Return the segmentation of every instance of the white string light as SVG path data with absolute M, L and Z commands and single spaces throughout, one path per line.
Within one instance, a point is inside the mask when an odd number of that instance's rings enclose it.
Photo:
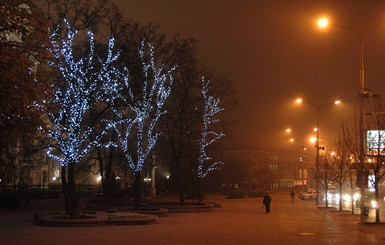
M 63 167 L 71 163 L 78 163 L 90 150 L 92 146 L 100 145 L 100 141 L 102 137 L 108 131 L 104 130 L 96 137 L 91 140 L 91 135 L 97 132 L 95 128 L 88 125 L 87 120 L 87 114 L 93 107 L 97 103 L 104 100 L 113 100 L 119 90 L 118 82 L 128 80 L 128 73 L 126 68 L 121 71 L 114 66 L 119 56 L 119 52 L 114 54 L 112 50 L 114 46 L 114 39 L 109 39 L 108 50 L 108 54 L 106 59 L 96 58 L 94 54 L 94 36 L 92 32 L 88 32 L 89 40 L 89 49 L 88 56 L 81 58 L 75 59 L 73 52 L 73 44 L 77 31 L 72 31 L 69 23 L 65 20 L 67 31 L 67 37 L 61 38 L 58 29 L 50 35 L 50 39 L 53 46 L 52 50 L 55 60 L 51 65 L 56 66 L 59 70 L 63 79 L 61 83 L 53 85 L 54 89 L 54 95 L 53 104 L 57 106 L 58 112 L 49 114 L 52 121 L 52 125 L 47 134 L 56 142 L 48 150 L 48 155 L 58 161 Z M 110 146 L 114 142 L 103 145 Z
M 204 112 L 202 116 L 203 118 L 203 125 L 201 135 L 201 137 L 198 141 L 200 149 L 200 155 L 198 159 L 198 178 L 204 178 L 210 172 L 218 168 L 218 166 L 224 163 L 221 161 L 211 162 L 212 158 L 208 156 L 206 152 L 206 148 L 222 137 L 225 136 L 223 132 L 217 132 L 209 130 L 209 126 L 214 123 L 219 122 L 219 119 L 213 117 L 217 114 L 225 109 L 219 106 L 220 99 L 209 95 L 209 87 L 210 81 L 206 81 L 204 77 L 202 79 L 202 93 L 204 101 Z

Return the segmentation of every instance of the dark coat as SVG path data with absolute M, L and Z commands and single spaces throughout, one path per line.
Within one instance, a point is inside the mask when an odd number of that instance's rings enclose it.
M 265 195 L 263 199 L 263 204 L 266 205 L 270 205 L 271 201 L 271 197 L 269 195 Z

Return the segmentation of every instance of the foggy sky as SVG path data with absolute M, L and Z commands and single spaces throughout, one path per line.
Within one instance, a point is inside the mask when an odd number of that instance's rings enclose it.
M 298 140 L 302 134 L 306 145 L 308 138 L 316 124 L 316 113 L 314 107 L 306 105 L 294 107 L 293 100 L 300 95 L 307 101 L 316 105 L 340 99 L 346 103 L 338 107 L 326 106 L 320 109 L 320 127 L 321 143 L 332 143 L 342 119 L 347 122 L 353 121 L 354 109 L 358 102 L 359 82 L 359 40 L 357 34 L 349 30 L 333 27 L 321 32 L 315 24 L 318 17 L 328 15 L 336 23 L 354 27 L 359 30 L 378 23 L 385 23 L 385 1 L 375 0 L 333 0 L 329 1 L 301 0 L 114 0 L 122 9 L 127 18 L 136 20 L 143 24 L 150 22 L 160 24 L 161 30 L 171 35 L 179 33 L 186 38 L 195 38 L 198 42 L 198 59 L 217 75 L 226 77 L 234 82 L 243 106 L 236 115 L 239 121 L 234 131 L 235 138 L 229 137 L 234 144 L 240 143 L 252 147 L 275 150 L 286 148 L 299 147 L 299 144 L 290 146 L 284 133 L 285 128 L 292 127 Z M 364 54 L 366 87 L 379 93 L 384 92 L 385 66 L 385 25 L 368 31 L 364 36 Z

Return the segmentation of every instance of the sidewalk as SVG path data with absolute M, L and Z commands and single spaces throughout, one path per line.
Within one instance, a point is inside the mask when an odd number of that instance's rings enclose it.
M 160 245 L 215 245 L 280 244 L 290 245 L 341 244 L 357 245 L 368 244 L 385 244 L 385 227 L 367 227 L 358 224 L 360 217 L 351 215 L 346 212 L 341 213 L 333 209 L 317 208 L 314 202 L 296 199 L 295 203 L 291 203 L 289 193 L 272 193 L 271 213 L 267 214 L 263 211 L 261 198 L 239 199 L 226 199 L 222 196 L 209 197 L 207 201 L 214 201 L 219 203 L 223 206 L 210 212 L 196 213 L 177 213 L 164 217 L 160 217 L 157 224 L 132 226 L 65 227 L 44 227 L 35 225 L 32 221 L 33 210 L 29 209 L 0 210 L 0 245 L 18 245 L 22 244 L 39 245 L 60 245 L 69 244 L 84 245 L 89 244 L 96 245 L 100 244 L 107 245 L 133 244 Z

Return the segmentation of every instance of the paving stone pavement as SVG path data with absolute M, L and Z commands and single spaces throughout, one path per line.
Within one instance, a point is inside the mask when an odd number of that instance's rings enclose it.
M 121 225 L 89 227 L 47 227 L 35 225 L 32 220 L 33 212 L 48 208 L 42 204 L 32 202 L 29 207 L 21 209 L 0 209 L 0 245 L 19 245 L 23 244 L 34 245 L 59 245 L 63 244 L 89 245 L 116 245 L 124 244 L 149 245 L 216 245 L 278 244 L 287 245 L 347 244 L 351 245 L 374 244 L 385 244 L 385 226 L 368 227 L 358 224 L 360 217 L 346 212 L 339 212 L 334 209 L 317 207 L 313 201 L 305 201 L 296 199 L 295 203 L 291 203 L 289 192 L 271 193 L 272 198 L 271 213 L 267 214 L 263 211 L 261 198 L 231 199 L 226 199 L 222 196 L 209 196 L 206 201 L 213 201 L 221 204 L 221 208 L 214 208 L 211 212 L 193 213 L 177 213 L 159 218 L 158 223 L 149 225 L 119 226 Z

